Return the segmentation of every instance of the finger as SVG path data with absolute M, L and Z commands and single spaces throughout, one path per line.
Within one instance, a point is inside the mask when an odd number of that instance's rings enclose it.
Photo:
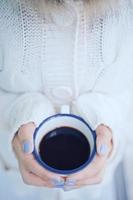
M 103 178 L 99 176 L 99 177 L 94 178 L 92 179 L 88 179 L 88 180 L 84 182 L 79 184 L 79 183 L 74 186 L 64 186 L 63 190 L 64 188 L 64 191 L 68 191 L 81 188 L 86 186 L 100 184 L 102 182 Z
M 19 161 L 20 165 L 24 166 L 25 170 L 31 171 L 38 176 L 44 180 L 44 181 L 51 182 L 53 186 L 57 187 L 57 186 L 59 187 L 63 185 L 64 183 L 64 179 L 57 174 L 55 174 L 47 170 L 40 165 L 38 164 L 33 155 L 34 154 L 23 154 L 23 151 L 22 153 L 20 142 L 17 137 L 16 138 L 13 143 L 14 143 L 14 148 L 15 154 L 16 154 Z
M 22 164 L 26 167 L 24 168 L 28 170 L 28 171 L 32 171 L 33 173 L 37 175 L 44 180 L 48 182 L 50 182 L 54 185 L 62 184 L 64 183 L 64 179 L 60 177 L 60 175 L 53 173 L 49 171 L 44 168 L 37 162 L 32 154 L 28 155 L 30 156 L 23 156 Z
M 27 123 L 29 124 L 22 125 L 19 130 L 18 132 L 18 136 L 22 149 L 23 153 L 28 154 L 32 153 L 34 148 L 33 138 L 34 130 L 35 132 L 35 127 L 34 123 Z
M 95 176 L 87 178 L 81 181 L 79 181 L 76 183 L 76 187 L 77 186 L 81 187 L 80 186 L 92 185 L 97 183 L 97 184 L 101 182 L 102 182 L 105 172 L 105 167 L 106 169 L 105 165 L 102 169 L 102 170 L 99 171 Z
M 14 152 L 16 155 L 16 156 L 20 163 L 21 163 L 25 164 L 26 162 L 32 160 L 30 159 L 34 159 L 33 158 L 32 154 L 24 154 L 22 151 L 22 149 L 20 141 L 18 137 L 19 136 L 16 136 L 13 141 L 13 144 L 12 142 Z
M 22 153 L 21 146 L 17 135 L 16 135 L 12 142 L 12 147 L 15 154 L 18 160 L 19 160 L 20 156 Z
M 45 181 L 43 180 L 39 177 L 38 176 L 27 171 L 23 168 L 20 168 L 20 169 L 24 183 L 28 184 L 29 185 L 38 186 L 41 187 L 39 186 L 45 187 L 43 186 L 48 187 L 53 187 Z
M 104 177 L 105 169 L 102 170 L 102 171 L 95 176 L 91 178 L 85 180 L 81 182 L 78 182 L 74 185 L 69 185 L 66 183 L 63 189 L 64 191 L 68 191 L 81 188 L 89 185 L 94 185 L 99 184 L 103 181 Z
M 63 188 L 64 191 L 70 191 L 75 189 L 79 189 L 86 186 L 99 184 L 103 181 L 102 180 L 101 178 L 94 178 L 92 179 L 91 179 L 82 183 L 74 185 L 75 186 L 67 186 L 66 184 Z
M 72 182 L 77 183 L 85 180 L 89 178 L 93 177 L 98 173 L 101 171 L 102 171 L 106 164 L 106 160 L 103 156 L 102 158 L 97 155 L 96 155 L 92 163 L 84 169 L 83 170 L 79 172 L 68 176 L 66 180 L 67 182 L 71 182 L 72 184 Z
M 112 148 L 112 131 L 111 133 L 110 129 L 103 125 L 101 125 L 97 128 L 96 132 L 97 134 L 97 138 L 96 142 L 97 146 L 97 151 L 98 155 L 102 157 L 103 156 L 107 157 Z
M 81 171 L 80 172 L 67 176 L 70 178 L 72 177 L 78 180 L 79 178 L 79 180 L 87 178 L 86 177 L 86 175 L 87 173 L 87 177 L 91 177 L 98 173 L 101 169 L 102 171 L 102 169 L 106 162 L 106 160 L 103 156 L 102 158 L 97 155 L 96 155 L 92 162 L 85 168 Z

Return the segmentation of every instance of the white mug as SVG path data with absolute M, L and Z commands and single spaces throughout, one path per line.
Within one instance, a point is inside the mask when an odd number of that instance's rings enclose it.
M 63 105 L 61 108 L 61 112 L 57 114 L 51 116 L 45 119 L 36 129 L 34 133 L 34 150 L 33 154 L 34 154 L 36 160 L 45 168 L 50 171 L 63 175 L 63 174 L 66 175 L 70 174 L 75 173 L 81 170 L 85 167 L 90 164 L 90 163 L 93 159 L 96 153 L 96 135 L 95 131 L 93 131 L 85 120 L 80 116 L 72 114 L 70 114 L 70 109 L 69 105 Z M 79 166 L 75 168 L 71 169 L 62 169 L 64 170 L 58 169 L 47 164 L 43 161 L 40 155 L 39 147 L 41 142 L 43 138 L 53 130 L 54 130 L 61 127 L 70 127 L 77 130 L 81 132 L 87 140 L 90 146 L 90 151 L 86 161 Z M 51 146 L 51 150 L 52 152 L 52 148 Z

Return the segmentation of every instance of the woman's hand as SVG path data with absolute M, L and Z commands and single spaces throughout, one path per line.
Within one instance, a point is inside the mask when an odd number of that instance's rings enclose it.
M 64 184 L 64 179 L 63 179 L 58 175 L 53 173 L 46 170 L 37 163 L 32 153 L 34 148 L 33 141 L 33 135 L 35 128 L 34 122 L 33 124 L 32 122 L 21 126 L 14 138 L 12 142 L 13 149 L 18 160 L 19 166 L 20 171 L 23 179 L 26 184 L 30 185 L 39 186 L 43 186 L 51 188 L 54 187 L 62 187 Z
M 72 175 L 67 176 L 64 188 L 65 191 L 78 188 L 89 185 L 98 184 L 103 180 L 104 174 L 105 171 L 107 158 L 108 158 L 111 152 L 113 147 L 112 140 L 112 134 L 111 129 L 104 125 L 99 125 L 97 129 L 96 130 L 97 138 L 96 142 L 97 146 L 97 153 L 94 159 L 90 165 L 83 170 L 79 172 Z

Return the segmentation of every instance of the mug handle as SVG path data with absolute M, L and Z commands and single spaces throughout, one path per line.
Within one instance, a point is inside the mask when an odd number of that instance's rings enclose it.
M 70 106 L 68 105 L 62 105 L 60 111 L 61 114 L 70 114 Z

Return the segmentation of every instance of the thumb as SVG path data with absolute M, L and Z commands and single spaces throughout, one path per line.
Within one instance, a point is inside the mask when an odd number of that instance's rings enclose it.
M 97 142 L 96 140 L 97 148 L 97 152 L 99 155 L 100 156 L 106 156 L 104 157 L 108 156 L 109 152 L 111 151 L 112 143 L 112 133 L 111 128 L 110 130 L 107 126 L 102 125 L 98 126 L 98 127 L 96 131 L 97 135 Z
M 34 123 L 30 122 L 30 123 L 25 124 L 20 127 L 18 132 L 18 136 L 19 140 L 23 153 L 28 154 L 32 153 L 34 149 L 33 135 L 34 135 L 35 128 L 36 128 Z

